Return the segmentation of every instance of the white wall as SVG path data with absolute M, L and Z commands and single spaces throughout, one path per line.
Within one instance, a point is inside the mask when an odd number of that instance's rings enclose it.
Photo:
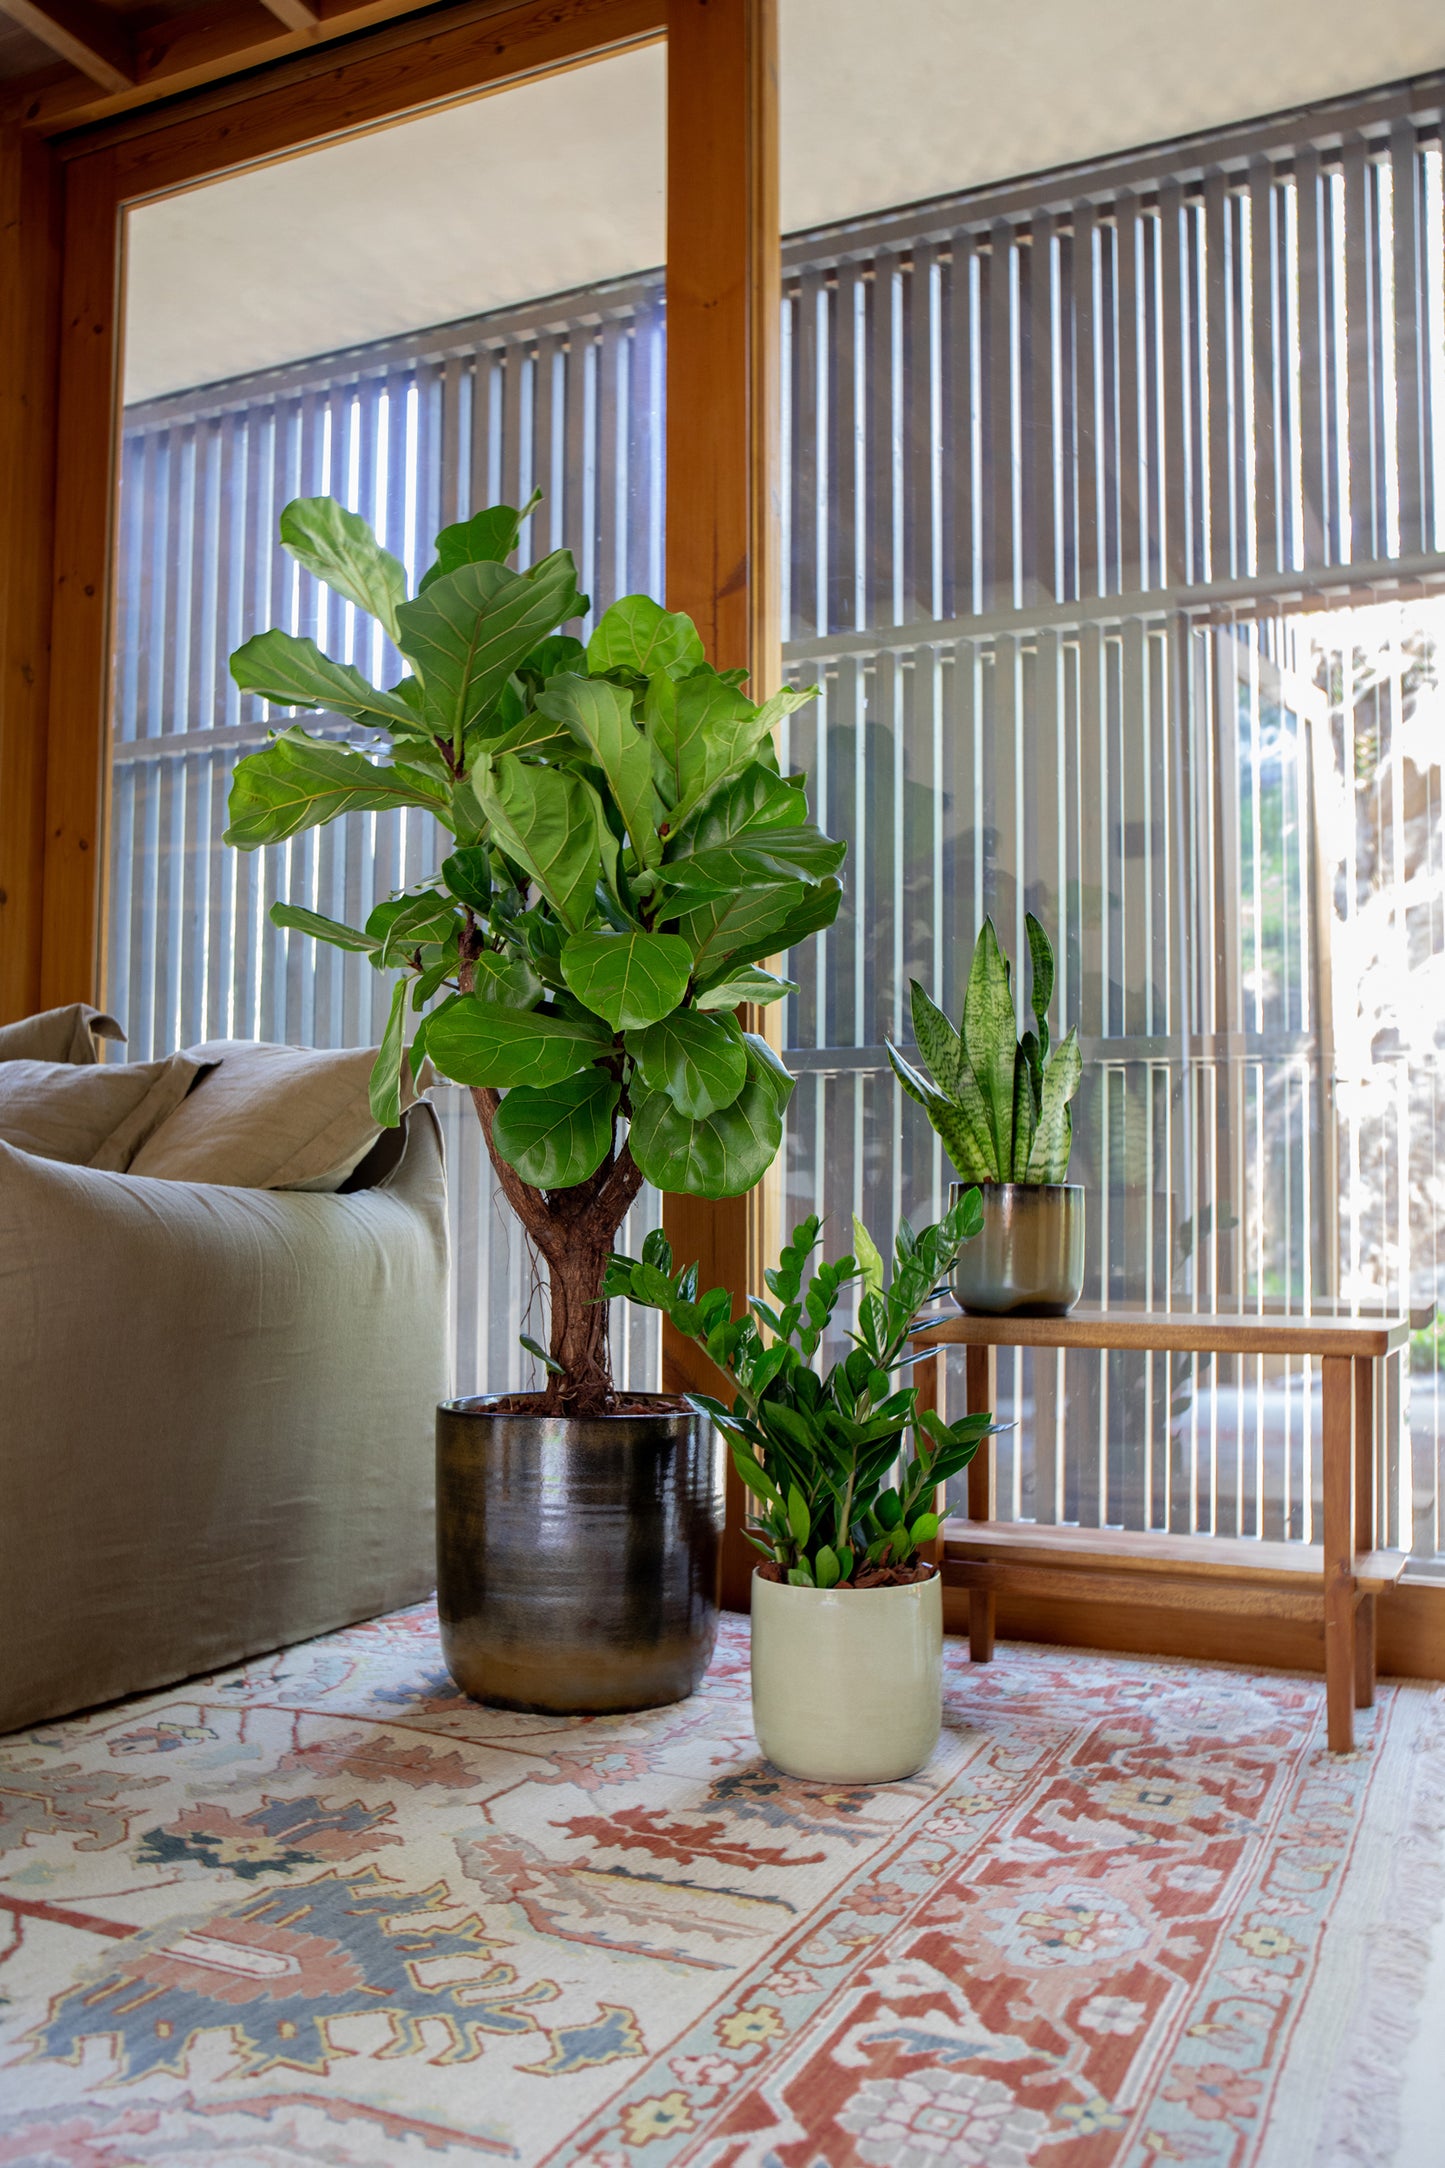
M 505 92 L 148 206 L 130 217 L 126 396 L 133 400 L 659 264 L 664 254 L 665 56 L 657 46 Z M 782 0 L 782 208 L 786 231 L 1228 122 L 1445 65 L 1445 7 L 1435 0 L 1062 0 Z

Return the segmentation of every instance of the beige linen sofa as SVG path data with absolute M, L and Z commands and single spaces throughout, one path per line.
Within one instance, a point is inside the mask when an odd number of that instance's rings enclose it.
M 339 1193 L 233 1186 L 99 1170 L 0 1144 L 0 1732 L 167 1683 L 422 1598 L 434 1584 L 432 1441 L 435 1403 L 448 1391 L 448 1249 L 440 1125 L 422 1101 L 368 1153 Z

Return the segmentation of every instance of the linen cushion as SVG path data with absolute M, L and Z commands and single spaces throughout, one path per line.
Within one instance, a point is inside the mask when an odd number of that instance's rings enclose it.
M 0 1140 L 38 1157 L 114 1172 L 126 1172 L 146 1140 L 180 1105 L 206 1065 L 184 1054 L 149 1063 L 108 1064 L 13 1058 L 0 1063 Z
M 257 1189 L 337 1191 L 381 1134 L 367 1097 L 375 1049 L 321 1050 L 245 1041 L 211 1041 L 187 1050 L 188 1058 L 213 1065 L 194 1091 L 159 1127 L 129 1165 L 135 1175 Z M 403 1109 L 416 1096 L 403 1072 Z
M 94 1064 L 99 1060 L 98 1038 L 124 1042 L 126 1036 L 116 1019 L 84 1003 L 72 1003 L 0 1027 L 0 1062 L 27 1060 L 55 1063 Z

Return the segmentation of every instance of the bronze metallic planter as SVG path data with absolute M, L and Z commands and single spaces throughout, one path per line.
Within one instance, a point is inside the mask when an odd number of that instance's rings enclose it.
M 710 1659 L 716 1633 L 724 1494 L 723 1444 L 706 1420 L 659 1398 L 656 1412 L 584 1419 L 498 1412 L 489 1399 L 444 1402 L 437 1415 L 438 1600 L 443 1651 L 449 1672 L 464 1693 L 492 1705 L 554 1713 L 617 1713 L 674 1702 L 694 1691 Z
M 1038 1185 L 981 1183 L 978 1187 L 984 1208 L 983 1232 L 962 1244 L 954 1268 L 952 1288 L 963 1310 L 977 1315 L 1062 1316 L 1074 1306 L 1082 1292 L 1085 1260 L 1085 1189 L 1077 1184 Z M 956 1202 L 967 1185 L 956 1182 L 951 1186 L 950 1203 Z

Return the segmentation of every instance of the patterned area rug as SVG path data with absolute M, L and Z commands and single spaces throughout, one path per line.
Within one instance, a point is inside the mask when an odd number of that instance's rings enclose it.
M 878 1789 L 828 1789 L 783 1780 L 758 1758 L 749 1720 L 746 1623 L 729 1619 L 704 1690 L 689 1703 L 627 1719 L 561 1721 L 486 1711 L 457 1696 L 442 1669 L 431 1607 L 421 1607 L 145 1700 L 0 1741 L 0 2160 L 55 2168 L 507 2161 L 561 2168 L 967 2168 L 1272 2167 L 1389 2159 L 1389 2116 L 1434 1898 L 1445 1695 L 1422 1686 L 1386 1689 L 1353 1758 L 1325 1755 L 1319 1681 L 1012 1645 L 978 1670 L 950 1643 L 945 1740 L 921 1778 Z

